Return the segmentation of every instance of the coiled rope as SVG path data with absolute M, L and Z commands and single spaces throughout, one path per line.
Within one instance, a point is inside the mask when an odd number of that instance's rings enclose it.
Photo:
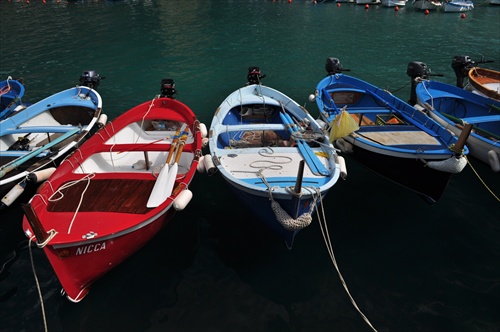
M 316 211 L 320 227 L 323 237 L 326 246 L 331 260 L 338 274 L 342 284 L 346 292 L 349 297 L 351 302 L 355 308 L 359 313 L 363 319 L 373 331 L 378 332 L 368 319 L 363 313 L 356 303 L 350 292 L 337 264 L 328 230 L 324 208 L 322 199 L 321 198 L 319 205 L 321 209 L 321 216 L 318 207 Z M 316 188 L 320 196 L 319 188 Z

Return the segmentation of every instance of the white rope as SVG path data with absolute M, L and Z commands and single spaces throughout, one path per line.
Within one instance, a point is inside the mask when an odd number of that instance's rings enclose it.
M 286 156 L 274 155 L 274 150 L 270 147 L 266 147 L 258 151 L 260 156 L 268 158 L 273 158 L 273 160 L 257 160 L 250 163 L 249 166 L 253 168 L 259 168 L 259 172 L 260 172 L 264 169 L 281 170 L 283 166 L 279 166 L 282 165 L 287 164 L 293 161 L 294 160 L 290 157 Z M 273 165 L 265 167 L 254 165 L 257 163 L 269 163 Z M 279 161 L 280 157 L 283 161 Z
M 268 188 L 269 196 L 271 203 L 271 207 L 275 215 L 276 219 L 282 226 L 284 228 L 289 231 L 295 231 L 300 230 L 310 225 L 312 221 L 312 211 L 316 203 L 317 196 L 315 196 L 310 208 L 309 212 L 305 212 L 296 219 L 292 218 L 280 205 L 279 203 L 275 201 L 272 195 L 272 191 L 277 187 L 271 187 L 262 172 L 262 169 L 257 172 L 257 174 Z M 287 189 L 290 194 L 299 196 L 302 194 L 298 194 L 292 191 Z M 276 165 L 274 165 L 280 167 L 282 166 Z
M 326 218 L 324 209 L 323 204 L 322 197 L 320 200 L 320 204 L 322 216 L 320 214 L 319 209 L 316 209 L 318 219 L 323 237 L 325 243 L 332 262 L 338 274 L 342 284 L 351 301 L 355 308 L 360 314 L 364 321 L 370 326 L 373 331 L 378 332 L 368 319 L 359 308 L 351 294 L 343 277 L 338 266 L 334 253 L 333 248 L 329 234 L 327 226 Z M 318 194 L 321 195 L 317 187 Z
M 152 108 L 154 104 L 154 102 L 158 97 L 159 99 L 159 94 L 152 99 L 148 109 L 143 116 L 141 122 L 140 128 L 141 130 L 138 135 L 135 143 L 133 144 L 137 144 L 138 141 L 140 137 L 140 132 L 145 130 L 143 128 L 143 127 L 146 116 L 148 115 Z
M 31 237 L 29 240 L 29 249 L 31 264 L 32 269 L 34 277 L 38 292 L 40 302 L 41 306 L 42 314 L 44 325 L 44 330 L 47 332 L 48 330 L 47 322 L 46 317 L 43 299 L 39 282 L 37 277 L 32 253 L 31 245 L 32 239 L 35 237 Z
M 49 198 L 49 202 L 53 202 L 61 200 L 64 196 L 62 192 L 62 190 L 70 187 L 75 185 L 84 180 L 88 180 L 86 186 L 81 195 L 80 200 L 76 209 L 75 210 L 73 217 L 68 228 L 67 234 L 70 234 L 73 223 L 80 208 L 85 194 L 90 184 L 90 179 L 94 177 L 96 173 L 92 173 L 85 175 L 83 178 L 66 183 L 57 189 Z M 53 197 L 57 194 L 60 196 L 56 198 Z

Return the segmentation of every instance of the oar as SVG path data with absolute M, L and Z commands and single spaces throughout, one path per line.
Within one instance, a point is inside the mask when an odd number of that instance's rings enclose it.
M 301 139 L 296 139 L 298 146 L 299 150 L 301 154 L 309 166 L 314 175 L 319 175 L 328 176 L 329 172 L 317 157 L 306 142 Z M 291 134 L 297 130 L 293 121 L 290 117 L 286 112 L 282 103 L 280 102 L 282 109 L 280 116 L 286 127 L 287 127 Z
M 175 162 L 173 163 L 178 163 L 182 154 L 183 149 L 185 145 L 188 135 L 186 134 L 181 136 L 178 142 L 178 145 L 175 154 Z
M 340 112 L 340 111 L 334 101 L 330 94 L 327 92 L 325 88 L 322 89 L 322 94 L 326 96 L 327 99 L 334 109 L 336 114 L 339 114 Z
M 405 118 L 411 123 L 421 130 L 434 137 L 439 136 L 434 132 L 420 123 L 415 119 L 414 119 L 409 116 L 403 111 L 398 109 L 393 105 L 385 100 L 377 94 L 372 91 L 367 89 L 366 92 L 368 93 L 383 104 L 383 106 L 388 108 L 397 113 Z
M 76 128 L 70 131 L 69 131 L 57 138 L 43 146 L 31 152 L 24 156 L 18 158 L 0 167 L 0 178 L 4 176 L 9 172 L 18 167 L 32 158 L 38 155 L 63 141 L 79 132 L 81 128 Z
M 172 157 L 174 151 L 175 151 L 177 144 L 182 132 L 183 133 L 188 124 L 184 123 L 183 124 L 177 131 L 172 142 L 172 144 L 169 153 L 167 157 L 166 163 L 169 164 Z
M 176 162 L 169 168 L 169 164 L 173 154 L 179 140 L 179 133 L 184 131 L 187 125 L 184 123 L 178 130 L 173 141 L 168 155 L 167 160 L 164 166 L 161 170 L 156 181 L 149 198 L 147 204 L 147 208 L 153 208 L 157 207 L 167 199 L 171 195 L 177 174 L 178 170 L 178 166 Z

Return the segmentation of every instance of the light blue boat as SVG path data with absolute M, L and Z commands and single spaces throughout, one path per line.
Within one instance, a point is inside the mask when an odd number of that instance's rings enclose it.
M 296 233 L 310 224 L 313 212 L 320 206 L 322 199 L 338 180 L 341 175 L 341 159 L 316 121 L 305 109 L 283 93 L 261 84 L 261 76 L 258 67 L 250 67 L 248 77 L 249 83 L 230 94 L 218 107 L 212 120 L 209 135 L 209 146 L 211 155 L 204 158 L 210 174 L 218 170 L 233 192 L 260 221 L 284 240 L 291 249 Z
M 24 85 L 20 81 L 12 79 L 10 76 L 7 80 L 0 81 L 0 122 L 14 112 L 22 109 L 22 100 L 25 90 Z
M 3 197 L 1 207 L 9 206 L 22 193 L 27 181 L 38 181 L 49 176 L 47 169 L 57 167 L 62 158 L 81 144 L 87 135 L 97 122 L 101 114 L 102 104 L 101 97 L 97 91 L 87 86 L 78 86 L 56 93 L 34 104 L 0 122 L 0 193 Z

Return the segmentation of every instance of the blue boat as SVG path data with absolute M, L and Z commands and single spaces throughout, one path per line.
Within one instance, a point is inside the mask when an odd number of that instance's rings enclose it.
M 418 103 L 427 109 L 429 115 L 443 126 L 457 135 L 461 135 L 463 128 L 466 123 L 472 124 L 473 128 L 466 143 L 470 151 L 470 155 L 488 164 L 494 172 L 500 172 L 500 101 L 485 97 L 457 87 L 456 86 L 431 80 L 422 80 L 416 87 L 416 92 Z
M 101 97 L 97 91 L 86 85 L 80 85 L 54 94 L 38 102 L 33 104 L 0 122 L 0 193 L 2 197 L 0 208 L 8 207 L 20 196 L 28 182 L 39 182 L 47 178 L 64 157 L 79 146 L 93 127 L 98 121 L 101 114 L 102 102 Z M 95 87 L 97 86 L 95 79 L 91 77 L 83 77 L 90 72 L 85 72 L 81 79 L 82 83 Z
M 341 175 L 341 169 L 345 173 L 345 168 L 341 166 L 342 161 L 315 119 L 302 107 L 283 93 L 261 84 L 261 79 L 266 75 L 261 75 L 259 67 L 249 67 L 248 84 L 234 91 L 218 107 L 212 120 L 209 135 L 209 147 L 211 155 L 203 157 L 210 175 L 218 170 L 231 189 L 258 219 L 282 238 L 290 249 L 293 244 L 295 235 L 302 229 L 310 224 L 314 210 L 320 205 L 322 199 L 337 181 Z
M 24 95 L 25 90 L 24 86 L 20 81 L 12 79 L 10 76 L 7 80 L 0 81 L 0 121 L 4 119 L 10 115 L 14 112 L 22 109 L 22 102 L 22 98 Z
M 445 190 L 452 174 L 461 172 L 467 163 L 463 156 L 468 153 L 467 147 L 443 127 L 424 113 L 388 92 L 362 80 L 342 73 L 344 69 L 337 58 L 328 58 L 326 64 L 328 75 L 317 84 L 315 94 L 309 98 L 316 103 L 325 126 L 330 129 L 330 138 L 341 151 L 349 155 L 363 165 L 384 177 L 416 192 L 431 204 L 437 202 Z M 350 131 L 342 132 L 345 127 L 352 128 Z

